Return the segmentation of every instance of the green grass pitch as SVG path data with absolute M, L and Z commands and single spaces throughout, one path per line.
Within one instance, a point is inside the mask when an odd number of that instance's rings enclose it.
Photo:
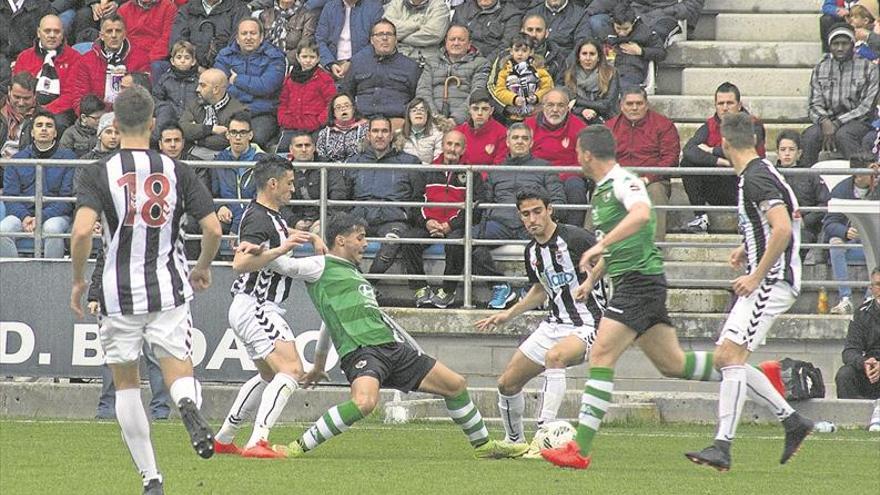
M 742 425 L 733 449 L 733 470 L 725 474 L 691 464 L 682 456 L 683 451 L 702 448 L 712 440 L 712 427 L 696 425 L 620 425 L 603 428 L 596 442 L 593 465 L 586 471 L 561 470 L 541 460 L 476 460 L 460 431 L 450 422 L 386 426 L 369 419 L 298 460 L 258 460 L 218 455 L 209 460 L 199 459 L 189 446 L 183 426 L 177 421 L 153 423 L 152 436 L 168 494 L 384 494 L 603 494 L 800 494 L 873 493 L 880 482 L 880 436 L 860 430 L 812 435 L 788 466 L 778 465 L 782 443 L 781 427 Z M 105 494 L 140 493 L 140 481 L 114 422 L 72 422 L 0 420 L 0 494 Z M 272 441 L 288 442 L 301 432 L 304 425 L 282 425 L 273 430 Z M 250 431 L 242 430 L 237 442 L 244 442 Z

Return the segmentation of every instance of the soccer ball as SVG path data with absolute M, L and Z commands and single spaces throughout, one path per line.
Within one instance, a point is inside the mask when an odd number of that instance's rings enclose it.
M 539 428 L 535 434 L 534 443 L 541 449 L 552 449 L 561 447 L 574 439 L 576 432 L 575 428 L 569 423 L 565 421 L 554 421 L 545 424 Z

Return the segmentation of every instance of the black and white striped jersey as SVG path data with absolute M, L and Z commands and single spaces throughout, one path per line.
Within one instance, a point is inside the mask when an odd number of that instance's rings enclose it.
M 578 264 L 583 253 L 597 243 L 594 235 L 583 229 L 570 225 L 558 224 L 555 232 L 544 245 L 533 239 L 527 246 L 525 253 L 525 264 L 529 280 L 533 283 L 540 283 L 548 295 L 549 301 L 549 313 L 546 321 L 577 326 L 589 325 L 595 327 L 604 312 L 607 301 L 606 287 L 603 280 L 596 281 L 591 295 L 587 301 L 577 301 L 574 294 L 577 288 L 589 275 L 579 269 Z
M 801 277 L 800 242 L 801 216 L 797 199 L 793 191 L 775 167 L 768 160 L 757 158 L 752 160 L 739 177 L 738 186 L 738 229 L 743 238 L 747 257 L 747 272 L 752 273 L 764 255 L 770 237 L 771 229 L 766 213 L 775 206 L 784 205 L 791 220 L 792 226 L 791 238 L 784 252 L 772 266 L 767 275 L 766 281 L 771 283 L 781 280 L 789 284 L 796 291 L 800 290 Z
M 180 223 L 185 212 L 199 220 L 214 213 L 211 195 L 189 166 L 152 150 L 122 150 L 92 165 L 82 167 L 77 177 L 76 190 L 78 206 L 90 208 L 98 212 L 103 225 L 104 259 L 100 307 L 108 316 L 135 315 L 168 310 L 182 305 L 194 296 L 189 280 Z
M 280 213 L 261 204 L 255 200 L 250 203 L 242 217 L 238 233 L 239 241 L 245 241 L 270 248 L 278 247 L 288 235 L 288 225 Z M 232 294 L 245 294 L 253 296 L 260 302 L 269 301 L 279 304 L 286 300 L 289 294 L 292 278 L 283 275 L 270 270 L 267 266 L 259 270 L 241 274 L 234 282 L 231 289 Z

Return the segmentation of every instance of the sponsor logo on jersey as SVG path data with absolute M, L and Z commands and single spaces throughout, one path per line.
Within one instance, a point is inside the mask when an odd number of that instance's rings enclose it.
M 544 272 L 544 276 L 547 281 L 549 286 L 554 289 L 567 286 L 576 279 L 576 275 L 572 272 L 568 271 L 557 273 L 547 269 Z
M 369 283 L 365 283 L 358 286 L 358 290 L 361 295 L 369 302 L 376 304 L 375 290 Z

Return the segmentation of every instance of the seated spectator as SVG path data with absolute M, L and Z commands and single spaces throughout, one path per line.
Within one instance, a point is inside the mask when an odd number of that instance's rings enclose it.
M 95 95 L 87 95 L 80 100 L 79 109 L 79 116 L 73 125 L 64 130 L 60 142 L 60 147 L 71 150 L 75 153 L 78 158 L 94 149 L 97 143 L 97 135 L 96 131 L 101 117 L 105 114 L 105 107 L 103 102 Z
M 542 98 L 553 86 L 553 79 L 544 67 L 534 57 L 530 39 L 526 35 L 517 34 L 511 40 L 508 52 L 501 55 L 494 62 L 489 78 L 489 88 L 492 95 L 503 108 L 502 116 L 506 122 L 516 122 L 521 121 L 535 113 Z
M 847 265 L 865 264 L 865 254 L 863 248 L 851 248 L 846 245 L 860 243 L 860 235 L 858 230 L 843 213 L 827 213 L 823 222 L 823 233 L 825 241 L 833 245 L 829 250 L 829 254 L 833 277 L 834 281 L 849 281 Z M 874 182 L 874 176 L 869 174 L 855 174 L 836 185 L 831 192 L 831 199 L 865 200 L 873 188 Z M 853 305 L 851 301 L 852 287 L 838 286 L 839 303 L 829 311 L 833 314 L 850 314 L 853 310 Z M 880 169 L 880 163 L 875 162 L 874 157 L 867 155 L 858 155 L 850 159 L 850 168 L 863 170 L 867 168 Z
M 875 268 L 871 271 L 870 290 L 873 297 L 865 302 L 855 313 L 850 321 L 842 355 L 843 366 L 838 370 L 835 379 L 838 399 L 865 399 L 877 401 L 880 397 L 880 268 Z M 877 402 L 869 427 L 877 427 L 873 431 L 880 431 L 880 402 Z
M 267 41 L 286 54 L 288 63 L 293 64 L 296 60 L 297 47 L 304 41 L 315 45 L 315 33 L 320 13 L 320 9 L 311 9 L 306 6 L 306 0 L 266 0 L 258 3 L 268 4 L 258 12 L 254 12 L 263 26 Z M 252 2 L 250 6 L 254 7 L 258 2 Z
M 173 0 L 137 0 L 124 3 L 118 8 L 117 12 L 124 20 L 127 27 L 128 37 L 131 45 L 148 54 L 148 58 L 154 69 L 151 71 L 156 79 L 167 67 L 167 60 L 169 53 L 169 41 L 174 21 L 177 15 L 178 9 Z
M 441 154 L 443 133 L 435 124 L 429 107 L 426 101 L 416 96 L 407 106 L 407 115 L 400 134 L 400 138 L 403 143 L 402 147 L 403 151 L 417 157 L 421 163 L 426 164 L 432 163 Z
M 293 200 L 320 200 L 321 174 L 320 169 L 308 169 L 297 167 L 296 163 L 305 163 L 317 161 L 314 140 L 311 134 L 303 131 L 296 131 L 290 141 L 288 159 L 294 163 L 294 187 Z M 320 208 L 316 206 L 294 205 L 289 210 L 288 224 L 299 230 L 320 234 Z M 345 200 L 347 192 L 345 182 L 341 170 L 328 170 L 327 177 L 327 199 L 332 200 Z M 328 214 L 335 210 L 331 209 Z
M 5 95 L 8 91 L 10 82 L 11 74 L 11 70 L 10 63 L 8 59 L 3 53 L 0 53 L 0 95 Z
M 733 83 L 725 82 L 717 87 L 714 98 L 715 113 L 702 125 L 688 141 L 683 149 L 682 167 L 725 167 L 732 170 L 732 165 L 725 155 L 721 145 L 720 121 L 724 115 L 749 112 L 742 106 L 740 90 Z M 683 175 L 682 180 L 690 205 L 698 207 L 705 205 L 726 206 L 733 206 L 737 204 L 737 189 L 738 175 Z M 695 210 L 693 219 L 683 226 L 683 230 L 693 233 L 708 233 L 710 225 L 707 211 Z M 755 151 L 763 158 L 766 154 L 765 149 L 765 131 L 763 123 L 755 117 L 752 118 L 756 141 Z
M 541 111 L 536 116 L 526 119 L 525 124 L 532 130 L 533 142 L 531 151 L 534 158 L 543 159 L 555 166 L 579 166 L 575 148 L 578 134 L 586 125 L 569 112 L 570 98 L 565 88 L 556 88 L 546 94 Z M 563 184 L 566 204 L 588 205 L 589 201 L 588 191 L 592 189 L 592 184 L 588 185 L 582 174 L 566 172 L 558 175 Z M 562 223 L 583 227 L 587 210 L 559 210 L 556 214 Z
M 645 23 L 658 33 L 661 39 L 666 39 L 678 26 L 678 21 L 683 20 L 687 22 L 689 32 L 693 31 L 699 19 L 705 0 L 632 0 L 631 4 L 637 16 L 641 17 Z
M 336 94 L 336 88 L 332 76 L 319 66 L 317 47 L 312 41 L 303 40 L 297 49 L 296 60 L 291 66 L 289 74 L 284 81 L 278 107 L 278 123 L 282 130 L 282 135 L 279 141 L 278 150 L 285 150 L 289 147 L 290 137 L 294 131 L 314 132 L 320 129 L 328 119 L 328 110 L 330 102 Z
M 822 45 L 822 49 L 823 53 L 829 53 L 830 49 L 828 40 L 828 36 L 833 26 L 845 22 L 846 18 L 849 13 L 848 9 L 850 4 L 855 3 L 848 0 L 823 0 L 822 11 L 822 15 L 819 20 L 820 32 L 820 37 Z
M 427 203 L 464 202 L 466 197 L 467 179 L 465 174 L 452 171 L 418 171 L 412 174 L 413 191 L 417 199 Z M 464 211 L 456 208 L 434 207 L 427 205 L 411 216 L 413 228 L 407 233 L 407 237 L 420 238 L 459 239 L 463 238 L 465 225 Z M 432 287 L 424 280 L 411 280 L 409 285 L 415 292 L 416 307 L 432 306 L 443 309 L 453 304 L 455 300 L 457 281 L 444 281 L 439 288 Z M 465 137 L 460 131 L 450 130 L 443 135 L 441 155 L 434 160 L 435 164 L 455 165 L 460 164 L 466 145 Z M 402 253 L 407 275 L 425 275 L 423 253 L 430 245 L 420 244 L 406 244 Z M 461 274 L 463 270 L 463 246 L 445 245 L 446 257 L 444 275 L 453 276 Z M 485 194 L 481 174 L 473 174 L 472 197 L 475 204 L 483 201 Z M 473 209 L 473 224 L 479 223 L 482 210 Z
M 515 203 L 516 194 L 525 187 L 544 188 L 551 196 L 554 204 L 565 204 L 565 192 L 557 174 L 534 172 L 493 172 L 489 173 L 485 201 L 489 203 Z M 519 212 L 514 208 L 499 208 L 484 211 L 481 223 L 473 227 L 472 236 L 476 239 L 502 240 L 507 239 L 528 239 L 528 235 L 519 217 Z M 491 255 L 491 246 L 474 246 L 472 254 L 473 274 L 497 277 L 497 281 L 492 284 L 492 297 L 488 305 L 489 309 L 504 309 L 517 302 L 518 296 L 509 283 L 503 282 L 504 274 L 497 267 Z M 551 166 L 547 161 L 536 158 L 531 155 L 532 139 L 531 129 L 523 123 L 515 123 L 507 130 L 507 146 L 509 154 L 503 165 L 516 166 Z
M 115 13 L 101 19 L 100 39 L 96 41 L 90 51 L 81 57 L 81 62 L 77 68 L 74 87 L 76 105 L 85 95 L 94 94 L 111 106 L 120 91 L 120 82 L 124 75 L 131 72 L 148 72 L 150 63 L 147 53 L 131 45 L 127 37 L 125 21 Z
M 402 54 L 418 62 L 423 67 L 428 59 L 437 57 L 445 35 L 450 22 L 450 10 L 446 0 L 390 0 L 384 7 L 384 17 L 395 25 L 397 33 L 398 48 Z
M 331 99 L 328 109 L 328 124 L 319 131 L 316 140 L 316 149 L 319 158 L 324 161 L 342 162 L 361 151 L 361 145 L 366 138 L 369 125 L 367 120 L 361 117 L 350 96 L 344 93 L 339 93 Z
M 87 153 L 80 157 L 81 159 L 98 161 L 116 152 L 119 147 L 119 133 L 115 121 L 115 116 L 114 112 L 109 112 L 102 115 L 99 121 L 96 133 L 97 138 L 95 147 Z
M 544 68 L 546 69 L 554 81 L 562 80 L 563 73 L 567 64 L 566 60 L 572 51 L 566 51 L 554 43 L 549 41 L 548 36 L 547 21 L 539 14 L 529 14 L 524 17 L 522 22 L 521 33 L 526 35 L 530 38 L 535 58 L 542 59 Z M 503 54 L 503 50 L 496 55 L 496 58 Z M 506 38 L 509 40 L 513 38 Z
M 21 52 L 33 46 L 34 40 L 34 34 L 37 30 L 42 17 L 48 14 L 56 13 L 48 0 L 20 0 L 14 1 L 0 2 L 0 34 L 0 41 L 6 41 L 0 44 L 0 50 L 8 60 L 15 60 Z
M 196 54 L 198 66 L 203 70 L 214 66 L 215 60 L 220 50 L 227 46 L 236 34 L 236 29 L 240 20 L 249 16 L 250 12 L 245 3 L 232 0 L 189 0 L 186 4 L 180 7 L 173 23 L 168 46 L 172 46 L 179 41 L 188 41 L 196 47 Z
M 18 159 L 76 159 L 75 154 L 71 150 L 60 148 L 58 141 L 54 115 L 44 109 L 38 109 L 33 119 L 33 126 L 31 130 L 32 142 L 12 157 Z M 33 233 L 36 227 L 35 203 L 5 201 L 7 216 L 0 221 L 0 257 L 18 257 L 18 243 L 14 238 L 2 237 L 2 233 Z M 34 196 L 36 179 L 34 166 L 4 166 L 4 194 L 8 196 Z M 75 167 L 43 167 L 43 188 L 42 193 L 44 197 L 70 197 L 73 193 Z M 42 234 L 61 234 L 67 232 L 73 210 L 73 203 L 44 200 L 42 210 Z M 64 238 L 48 238 L 43 241 L 43 258 L 62 258 L 64 254 Z
M 189 154 L 183 131 L 177 123 L 170 123 L 159 129 L 158 134 L 158 148 L 165 155 L 176 160 L 194 160 L 198 158 Z M 200 240 L 184 240 L 184 248 L 187 259 L 192 260 L 198 259 L 201 249 Z M 212 187 L 211 169 L 200 167 L 193 167 L 196 174 L 201 182 L 205 185 L 206 189 L 210 191 Z M 201 235 L 201 228 L 198 221 L 187 214 L 182 229 L 188 234 Z
M 483 89 L 477 89 L 471 93 L 468 102 L 469 119 L 455 128 L 464 135 L 467 145 L 460 161 L 465 164 L 484 165 L 501 164 L 507 157 L 507 129 L 493 117 L 494 110 L 489 92 Z M 488 176 L 487 171 L 482 173 L 484 181 Z
M 116 14 L 120 3 L 116 0 L 79 0 L 79 7 L 76 11 L 71 34 L 68 38 L 71 45 L 76 45 L 82 43 L 91 43 L 98 37 L 99 33 L 100 23 L 106 17 Z
M 199 76 L 194 45 L 186 41 L 179 41 L 171 49 L 171 67 L 159 76 L 152 88 L 152 94 L 155 104 L 154 114 L 156 119 L 156 124 L 153 139 L 158 141 L 158 130 L 169 124 L 178 122 L 184 111 L 187 107 L 198 101 L 197 91 Z
M 381 0 L 329 0 L 321 12 L 315 34 L 316 41 L 318 45 L 321 65 L 328 70 L 335 79 L 339 80 L 346 76 L 351 68 L 352 58 L 361 51 L 370 45 L 372 38 L 372 28 L 383 16 L 383 8 Z
M 219 152 L 216 157 L 217 161 L 253 162 L 261 158 L 265 153 L 257 144 L 252 143 L 253 135 L 250 115 L 246 110 L 235 114 L 231 117 L 226 134 L 229 143 L 229 147 Z M 255 197 L 256 185 L 251 181 L 253 168 L 250 163 L 239 168 L 211 168 L 212 186 L 211 190 L 215 199 L 231 199 L 250 200 Z M 217 214 L 224 234 L 234 233 L 238 232 L 238 227 L 248 202 L 222 204 L 217 206 Z
M 192 145 L 191 154 L 203 160 L 213 160 L 216 153 L 229 145 L 226 135 L 231 116 L 246 109 L 244 105 L 226 91 L 228 85 L 226 75 L 218 69 L 208 69 L 201 73 L 197 87 L 198 99 L 187 107 L 179 121 L 179 125 L 183 130 L 186 141 Z
M 862 141 L 871 128 L 870 121 L 880 85 L 880 74 L 876 65 L 862 58 L 853 58 L 854 36 L 852 29 L 846 25 L 838 25 L 828 35 L 831 54 L 825 56 L 813 70 L 810 86 L 809 118 L 814 123 L 803 132 L 802 139 L 804 145 L 803 166 L 810 167 L 818 161 L 820 150 L 839 151 L 846 160 L 860 151 Z
M 41 19 L 37 33 L 37 39 L 31 47 L 21 52 L 16 60 L 13 73 L 28 72 L 37 79 L 36 90 L 36 103 L 55 115 L 60 128 L 68 128 L 75 120 L 75 93 L 74 84 L 76 68 L 81 58 L 80 54 L 65 43 L 63 26 L 60 18 L 54 15 L 46 15 Z
M 797 199 L 799 207 L 807 207 L 826 206 L 830 197 L 830 191 L 820 175 L 809 174 L 811 175 L 789 175 L 784 178 L 792 189 Z M 798 161 L 801 156 L 801 145 L 800 136 L 796 131 L 788 129 L 781 132 L 778 136 L 776 141 L 777 157 L 777 167 L 786 168 L 798 167 Z M 817 211 L 802 212 L 801 231 L 801 243 L 816 243 L 822 240 L 821 232 L 825 213 Z M 801 249 L 801 255 L 804 265 L 813 265 L 824 260 L 824 252 L 813 249 L 808 251 Z
M 383 115 L 390 118 L 396 130 L 402 126 L 406 105 L 414 97 L 421 70 L 416 62 L 397 51 L 396 28 L 390 21 L 383 19 L 374 24 L 371 31 L 371 45 L 355 55 L 352 59 L 350 69 L 340 84 L 340 91 L 352 95 L 359 110 L 367 116 Z
M 606 41 L 614 55 L 614 64 L 619 74 L 622 86 L 635 85 L 643 85 L 647 77 L 650 61 L 659 62 L 666 58 L 665 40 L 654 31 L 646 22 L 639 18 L 626 2 L 620 2 L 614 8 L 612 15 L 613 28 L 614 34 L 607 36 Z
M 649 108 L 647 94 L 643 88 L 635 86 L 623 89 L 620 107 L 621 113 L 606 123 L 614 135 L 617 147 L 616 156 L 618 163 L 625 167 L 674 167 L 678 165 L 680 150 L 680 138 L 674 124 L 671 120 Z M 668 175 L 647 174 L 642 177 L 653 205 L 667 205 L 671 192 L 671 181 Z M 657 223 L 655 240 L 664 241 L 666 232 L 666 211 L 657 211 Z
M 511 0 L 466 0 L 456 7 L 452 19 L 452 24 L 465 26 L 469 31 L 473 45 L 479 50 L 479 54 L 488 59 L 494 59 L 497 53 L 505 49 L 507 40 L 520 31 L 522 19 L 522 13 Z
M 874 15 L 863 5 L 857 4 L 852 7 L 846 19 L 848 24 L 853 28 L 854 32 L 860 30 L 870 30 L 874 27 L 875 21 Z M 862 58 L 871 61 L 877 60 L 880 55 L 867 41 L 856 38 L 854 46 L 854 56 Z
M 576 47 L 577 60 L 572 62 L 564 73 L 563 82 L 565 86 L 574 99 L 573 114 L 587 124 L 601 124 L 617 114 L 619 106 L 620 88 L 619 76 L 614 66 L 608 63 L 601 43 L 595 40 L 583 40 Z
M 10 158 L 20 150 L 28 146 L 31 141 L 31 128 L 34 116 L 38 109 L 35 90 L 36 80 L 32 75 L 26 72 L 21 72 L 12 77 L 5 103 L 0 111 L 0 138 L 2 142 L 0 146 L 0 158 Z
M 347 199 L 358 201 L 412 201 L 414 196 L 411 186 L 408 172 L 399 170 L 359 169 L 361 170 L 346 170 L 348 192 Z M 393 138 L 391 124 L 388 118 L 379 116 L 369 119 L 368 138 L 363 151 L 349 158 L 348 163 L 371 163 L 416 164 L 420 162 L 417 157 L 394 149 L 391 144 Z M 397 239 L 407 231 L 409 219 L 408 209 L 395 206 L 384 207 L 366 206 L 356 206 L 350 211 L 354 216 L 364 218 L 367 223 L 367 235 Z M 370 266 L 369 273 L 385 273 L 397 259 L 401 244 L 383 243 Z
M 546 23 L 547 41 L 566 54 L 574 53 L 574 46 L 581 41 L 592 37 L 589 17 L 583 3 L 575 2 L 568 0 L 546 0 L 536 4 L 532 2 L 532 7 L 526 11 L 526 15 L 536 14 L 542 16 Z M 559 76 L 554 74 L 554 80 Z
M 452 126 L 463 123 L 468 117 L 468 97 L 472 91 L 478 88 L 483 89 L 487 88 L 488 72 L 488 61 L 471 45 L 469 32 L 464 26 L 452 25 L 446 34 L 444 46 L 438 55 L 428 60 L 419 78 L 416 96 L 425 100 L 428 104 L 432 114 L 439 118 L 447 119 Z
M 875 20 L 873 26 L 867 26 L 863 28 L 858 28 L 854 30 L 855 41 L 864 43 L 875 53 L 880 54 L 880 19 L 875 16 Z
M 247 18 L 240 21 L 237 28 L 236 40 L 221 50 L 215 62 L 215 68 L 222 70 L 227 75 L 229 83 L 228 92 L 249 108 L 252 122 L 253 140 L 262 147 L 267 149 L 268 144 L 278 132 L 277 114 L 278 100 L 283 82 L 286 68 L 286 59 L 283 53 L 265 40 L 262 25 L 254 19 Z

